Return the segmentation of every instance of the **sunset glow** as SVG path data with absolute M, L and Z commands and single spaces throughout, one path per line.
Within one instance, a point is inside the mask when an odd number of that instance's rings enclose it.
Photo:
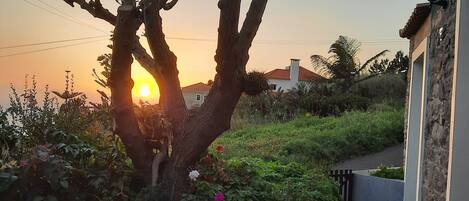
M 143 97 L 149 97 L 151 92 L 150 93 L 150 88 L 146 85 L 141 85 L 139 91 L 140 96 Z
M 289 1 L 270 1 L 262 24 L 250 53 L 251 57 L 247 66 L 247 70 L 269 71 L 275 68 L 282 68 L 287 65 L 290 58 L 300 58 L 304 68 L 312 69 L 308 58 L 313 54 L 326 55 L 331 43 L 341 34 L 353 37 L 361 41 L 382 41 L 378 43 L 366 43 L 360 56 L 366 58 L 383 49 L 388 49 L 392 52 L 408 49 L 406 41 L 396 42 L 399 38 L 397 31 L 406 21 L 416 3 L 421 2 L 416 0 L 374 1 L 367 1 L 366 7 L 369 12 L 358 15 L 355 20 L 350 20 L 350 16 L 357 15 L 356 9 L 361 9 L 362 5 L 352 1 L 333 0 L 329 1 L 319 1 L 297 0 L 294 4 Z M 108 36 L 114 28 L 108 23 L 93 17 L 81 9 L 70 6 L 62 1 L 43 1 L 75 18 L 68 20 L 22 1 L 1 1 L 0 16 L 4 20 L 0 21 L 0 46 L 10 46 L 91 37 L 92 39 L 0 50 L 0 56 L 33 51 L 32 53 L 0 58 L 0 66 L 3 71 L 0 77 L 0 93 L 7 94 L 11 83 L 21 87 L 26 74 L 35 75 L 41 90 L 47 84 L 57 91 L 63 84 L 63 79 L 56 79 L 57 75 L 62 75 L 65 69 L 71 70 L 75 76 L 75 88 L 79 91 L 85 93 L 91 101 L 99 101 L 100 96 L 96 91 L 97 86 L 90 75 L 93 68 L 98 67 L 97 56 L 112 52 L 107 46 L 111 43 Z M 220 12 L 216 5 L 217 0 L 209 0 L 201 5 L 198 1 L 181 1 L 172 12 L 165 12 L 164 27 L 170 48 L 176 54 L 181 87 L 214 79 L 216 63 L 213 58 L 217 47 L 217 30 Z M 140 99 L 157 102 L 159 95 L 157 86 L 148 74 L 137 73 L 133 70 L 144 71 L 134 60 L 132 74 L 135 84 L 132 94 L 136 102 Z M 102 1 L 104 7 L 115 14 L 118 4 L 113 1 Z M 143 83 L 149 86 L 150 94 L 146 97 L 141 97 L 139 85 Z M 245 16 L 250 1 L 243 1 L 241 16 Z M 0 105 L 7 105 L 10 99 L 5 94 L 0 100 Z M 140 37 L 142 45 L 148 49 L 146 37 Z M 370 32 L 368 27 L 375 27 L 380 32 Z M 49 8 L 38 0 L 32 3 Z M 385 18 L 369 18 L 370 15 L 382 16 Z M 54 9 L 48 9 L 54 12 L 59 12 Z M 143 29 L 137 34 L 142 35 Z M 382 9 L 384 4 L 388 9 Z M 186 18 L 189 13 L 192 18 Z M 50 34 L 52 28 L 55 34 Z M 40 19 L 40 23 L 33 19 Z M 335 13 L 328 10 L 334 9 Z M 49 50 L 36 52 L 45 49 Z
M 134 101 L 139 101 L 139 100 L 151 103 L 156 103 L 158 102 L 159 94 L 159 90 L 157 85 L 152 76 L 145 70 L 137 64 L 133 64 L 132 73 L 132 78 L 134 82 L 134 88 L 133 86 L 132 94 Z

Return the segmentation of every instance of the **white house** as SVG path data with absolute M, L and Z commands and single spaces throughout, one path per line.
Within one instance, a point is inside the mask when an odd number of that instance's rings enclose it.
M 269 84 L 270 88 L 274 91 L 280 90 L 287 91 L 297 86 L 298 83 L 321 79 L 321 76 L 305 68 L 300 66 L 300 59 L 291 59 L 291 64 L 283 69 L 275 69 L 266 73 L 265 75 Z M 183 96 L 185 100 L 186 107 L 189 109 L 197 108 L 201 106 L 209 92 L 213 81 L 210 81 L 206 84 L 202 82 L 187 86 L 182 88 Z
M 187 86 L 182 88 L 182 91 L 186 106 L 188 109 L 192 109 L 200 107 L 204 101 L 210 90 L 212 82 L 210 80 L 207 84 L 203 83 L 202 82 Z
M 275 69 L 265 74 L 269 84 L 270 88 L 275 91 L 280 89 L 286 91 L 287 91 L 297 86 L 297 84 L 301 82 L 305 82 L 313 80 L 317 80 L 322 78 L 321 76 L 305 68 L 300 66 L 300 59 L 291 59 L 291 64 L 283 69 Z

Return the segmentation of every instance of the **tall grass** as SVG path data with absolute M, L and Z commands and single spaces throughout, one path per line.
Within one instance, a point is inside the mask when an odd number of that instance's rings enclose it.
M 301 117 L 288 123 L 276 124 L 270 124 L 262 126 L 255 126 L 241 129 L 225 133 L 225 134 L 213 144 L 225 146 L 225 157 L 229 158 L 234 157 L 257 157 L 269 160 L 296 161 L 298 162 L 331 163 L 350 158 L 380 151 L 389 146 L 397 144 L 403 141 L 403 126 L 404 118 L 403 109 L 396 109 L 392 107 L 378 106 L 376 110 L 365 112 L 352 112 L 346 113 L 339 117 Z

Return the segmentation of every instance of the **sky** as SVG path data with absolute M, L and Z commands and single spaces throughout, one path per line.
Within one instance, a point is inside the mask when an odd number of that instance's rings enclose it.
M 75 76 L 75 91 L 85 92 L 92 101 L 97 100 L 99 86 L 93 81 L 92 68 L 101 69 L 96 59 L 99 55 L 112 52 L 106 46 L 111 43 L 108 36 L 114 27 L 101 20 L 94 18 L 78 7 L 72 8 L 61 0 L 0 0 L 0 105 L 7 105 L 10 83 L 22 91 L 26 75 L 34 76 L 41 91 L 48 84 L 52 90 L 60 91 L 64 89 L 65 70 L 70 70 Z M 391 50 L 390 58 L 399 50 L 408 51 L 408 41 L 399 37 L 398 30 L 404 26 L 417 3 L 426 2 L 424 0 L 269 0 L 262 23 L 250 52 L 250 59 L 246 69 L 267 72 L 274 69 L 288 66 L 291 58 L 301 59 L 301 65 L 311 70 L 310 56 L 314 54 L 327 55 L 328 47 L 341 35 L 352 37 L 362 42 L 360 57 L 362 61 L 385 49 Z M 181 0 L 171 11 L 163 11 L 163 27 L 172 51 L 177 55 L 181 85 L 184 86 L 199 82 L 206 82 L 215 76 L 215 55 L 219 12 L 216 0 Z M 133 66 L 132 76 L 136 82 L 134 100 L 142 99 L 154 102 L 157 98 L 157 86 L 147 73 L 135 62 Z M 11 46 L 83 38 L 90 39 L 16 48 L 5 48 Z M 113 0 L 101 0 L 104 6 L 114 13 L 119 5 Z M 241 18 L 242 22 L 251 0 L 243 0 Z M 150 96 L 145 98 L 139 94 L 149 92 Z

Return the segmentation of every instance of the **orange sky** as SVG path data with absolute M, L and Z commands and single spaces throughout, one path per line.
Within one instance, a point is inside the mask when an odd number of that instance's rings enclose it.
M 365 58 L 384 49 L 390 49 L 393 55 L 397 50 L 408 50 L 407 41 L 398 37 L 398 29 L 403 26 L 416 4 L 424 1 L 414 0 L 364 0 L 358 1 L 340 0 L 270 0 L 258 35 L 250 53 L 249 70 L 267 71 L 276 68 L 282 68 L 289 64 L 289 58 L 299 58 L 303 67 L 310 68 L 309 56 L 313 54 L 325 54 L 330 44 L 340 35 L 347 35 L 358 39 L 363 42 L 361 58 Z M 98 96 L 94 91 L 99 87 L 93 81 L 91 74 L 93 68 L 99 67 L 96 59 L 99 54 L 111 52 L 106 46 L 110 42 L 103 37 L 88 40 L 12 49 L 0 49 L 0 104 L 4 105 L 8 100 L 8 90 L 10 82 L 22 89 L 25 74 L 35 74 L 40 88 L 49 83 L 54 90 L 63 89 L 64 71 L 69 69 L 75 74 L 77 90 L 85 92 L 93 100 Z M 72 8 L 60 0 L 16 0 L 12 1 L 2 0 L 0 4 L 0 47 L 41 42 L 107 35 L 112 30 L 111 26 L 101 20 L 92 18 L 84 11 L 78 8 Z M 171 38 L 192 38 L 205 40 L 191 40 L 169 39 L 169 44 L 178 57 L 181 85 L 186 85 L 213 79 L 215 63 L 213 57 L 215 53 L 219 11 L 216 0 L 180 0 L 178 5 L 172 10 L 163 13 L 165 34 Z M 132 72 L 137 86 L 148 85 L 151 91 L 156 91 L 156 85 L 136 63 Z M 102 0 L 103 4 L 115 13 L 117 6 L 114 0 Z M 52 50 L 15 56 L 6 55 L 28 51 L 41 50 L 47 48 L 58 48 Z M 88 41 L 88 44 L 59 48 L 57 46 L 69 45 Z M 243 12 L 246 11 L 249 1 L 243 0 Z M 46 11 L 37 7 L 48 9 Z

